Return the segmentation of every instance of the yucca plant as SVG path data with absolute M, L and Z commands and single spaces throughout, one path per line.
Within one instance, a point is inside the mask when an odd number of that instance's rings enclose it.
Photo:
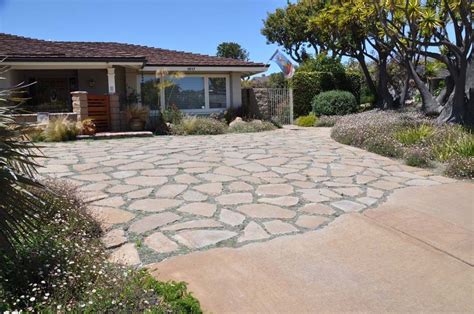
M 39 193 L 40 189 L 46 189 L 35 177 L 38 164 L 33 160 L 41 156 L 41 151 L 28 139 L 26 126 L 15 122 L 11 115 L 17 107 L 10 107 L 8 103 L 12 98 L 12 94 L 17 88 L 0 90 L 0 250 L 7 253 L 14 252 L 15 245 L 28 240 L 30 235 L 34 233 L 41 219 L 42 208 L 46 205 Z

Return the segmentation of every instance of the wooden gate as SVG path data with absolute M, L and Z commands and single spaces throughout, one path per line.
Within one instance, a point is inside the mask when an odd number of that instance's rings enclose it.
M 110 104 L 108 95 L 88 95 L 88 118 L 92 119 L 96 126 L 97 132 L 104 132 L 110 130 Z

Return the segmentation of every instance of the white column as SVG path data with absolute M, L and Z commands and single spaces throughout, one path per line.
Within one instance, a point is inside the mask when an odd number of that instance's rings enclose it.
M 115 70 L 112 66 L 111 68 L 107 68 L 108 84 L 108 90 L 109 94 L 114 94 L 116 93 L 115 76 Z

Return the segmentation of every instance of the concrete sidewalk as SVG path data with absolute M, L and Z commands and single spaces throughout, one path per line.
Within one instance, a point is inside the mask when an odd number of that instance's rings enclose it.
M 407 188 L 397 191 L 389 197 L 386 203 L 378 208 L 361 213 L 346 214 L 336 219 L 327 228 L 299 235 L 281 237 L 267 242 L 251 244 L 240 248 L 219 248 L 177 257 L 150 266 L 154 275 L 163 280 L 182 280 L 188 282 L 190 289 L 200 301 L 205 311 L 216 313 L 236 312 L 257 313 L 345 312 L 349 311 L 366 312 L 470 312 L 474 307 L 474 229 L 473 225 L 474 205 L 474 185 L 467 183 L 456 183 L 439 186 Z

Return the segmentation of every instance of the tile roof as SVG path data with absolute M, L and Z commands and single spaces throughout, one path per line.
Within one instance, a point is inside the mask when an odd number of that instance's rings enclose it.
M 263 67 L 265 64 L 218 57 L 172 50 L 136 45 L 112 42 L 83 42 L 51 41 L 28 38 L 4 33 L 0 33 L 0 56 L 5 57 L 10 61 L 125 61 L 134 61 L 143 62 L 147 65 L 168 66 L 228 66 L 251 67 Z

